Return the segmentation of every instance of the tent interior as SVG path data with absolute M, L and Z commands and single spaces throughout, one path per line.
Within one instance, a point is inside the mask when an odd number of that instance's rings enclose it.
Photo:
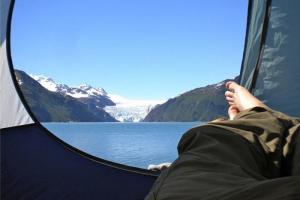
M 1 199 L 117 199 L 144 199 L 159 174 L 151 171 L 123 165 L 92 156 L 73 147 L 58 138 L 41 125 L 28 106 L 17 83 L 13 67 L 10 49 L 10 41 L 11 21 L 14 4 L 14 0 L 1 0 L 0 5 L 1 28 L 0 39 L 1 44 L 0 55 L 0 117 L 1 167 Z M 300 117 L 300 106 L 299 102 L 300 92 L 300 85 L 298 79 L 300 75 L 299 59 L 300 45 L 300 34 L 299 15 L 300 1 L 260 0 L 249 0 L 247 29 L 240 78 L 240 83 L 270 107 L 290 115 Z

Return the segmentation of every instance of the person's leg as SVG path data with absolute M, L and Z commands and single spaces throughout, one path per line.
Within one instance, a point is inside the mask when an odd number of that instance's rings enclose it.
M 235 106 L 238 110 L 233 116 L 234 120 L 213 122 L 207 124 L 190 130 L 183 136 L 178 146 L 179 157 L 158 179 L 146 199 L 237 199 L 300 199 L 300 195 L 296 189 L 300 183 L 297 177 L 274 179 L 279 177 L 280 173 L 282 141 L 286 130 L 290 124 L 290 118 L 280 113 L 270 110 L 263 105 L 258 104 L 263 107 L 247 107 L 246 104 L 237 104 L 233 100 L 231 106 Z M 247 105 L 252 104 L 248 102 Z
M 174 200 L 185 199 L 226 199 L 230 200 L 241 199 L 300 199 L 300 195 L 296 189 L 300 183 L 300 181 L 297 177 L 281 178 L 279 180 L 280 169 L 277 162 L 276 149 L 270 148 L 261 140 L 280 136 L 280 130 L 284 130 L 278 123 L 277 119 L 271 113 L 260 108 L 253 108 L 255 109 L 239 113 L 236 120 L 225 122 L 210 123 L 206 125 L 194 128 L 187 132 L 182 138 L 178 146 L 179 158 L 166 170 L 162 174 L 158 179 L 146 199 L 148 200 L 157 199 L 170 199 Z M 256 126 L 254 120 L 260 119 L 264 119 L 265 117 L 269 120 L 263 121 L 268 124 L 266 133 L 263 130 L 264 123 L 261 123 Z M 250 124 L 246 125 L 244 123 L 249 119 Z M 275 127 L 270 127 L 273 120 Z M 239 119 L 242 124 L 236 123 Z M 270 142 L 276 143 L 278 139 Z M 260 139 L 261 132 L 264 136 Z M 272 130 L 276 133 L 274 136 Z
M 298 136 L 300 132 L 300 119 L 290 117 L 282 113 L 274 111 L 269 108 L 265 105 L 258 99 L 252 95 L 249 91 L 234 82 L 229 82 L 225 84 L 228 90 L 225 93 L 226 99 L 230 106 L 228 113 L 231 119 L 233 119 L 238 115 L 240 119 L 244 116 L 238 113 L 247 109 L 250 109 L 256 106 L 265 108 L 267 110 L 281 122 L 285 130 L 283 131 L 281 138 L 278 134 L 278 138 L 275 137 L 274 142 L 265 140 L 266 137 L 259 136 L 264 144 L 271 149 L 278 149 L 278 157 L 281 153 L 281 176 L 296 175 L 300 175 L 300 136 Z M 270 129 L 269 132 L 272 132 L 271 127 L 274 126 L 272 122 L 269 127 L 266 129 Z M 236 112 L 229 111 L 233 109 L 233 108 L 237 110 Z M 279 147 L 278 145 L 278 141 L 281 140 Z M 259 120 L 260 122 L 265 123 L 265 119 L 264 121 Z M 268 127 L 264 124 L 264 128 Z
M 228 90 L 225 93 L 226 98 L 230 106 L 238 110 L 238 112 L 233 113 L 229 111 L 229 115 L 231 119 L 232 119 L 239 115 L 238 113 L 245 110 L 255 106 L 262 107 L 266 108 L 271 113 L 282 123 L 285 128 L 283 132 L 283 136 L 281 138 L 280 150 L 282 155 L 281 160 L 281 176 L 287 176 L 293 174 L 300 174 L 300 159 L 296 159 L 300 156 L 300 144 L 299 133 L 300 119 L 290 117 L 279 112 L 274 111 L 269 108 L 265 105 L 258 99 L 252 95 L 249 91 L 234 82 L 227 82 L 226 86 Z M 270 148 L 275 148 L 274 143 L 265 141 L 263 140 L 269 147 L 274 146 Z M 261 137 L 262 139 L 265 137 Z M 298 148 L 295 147 L 299 146 Z

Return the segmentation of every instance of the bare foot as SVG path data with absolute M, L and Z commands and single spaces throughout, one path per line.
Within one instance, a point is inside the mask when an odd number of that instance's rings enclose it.
M 226 100 L 228 101 L 229 105 L 234 107 L 238 109 L 238 111 L 241 111 L 252 108 L 257 106 L 266 107 L 266 105 L 264 104 L 249 92 L 247 89 L 232 81 L 230 81 L 226 83 L 226 88 L 229 90 L 225 92 Z
M 233 105 L 229 107 L 228 110 L 229 119 L 232 120 L 234 119 L 236 115 L 240 112 L 237 107 L 236 107 Z

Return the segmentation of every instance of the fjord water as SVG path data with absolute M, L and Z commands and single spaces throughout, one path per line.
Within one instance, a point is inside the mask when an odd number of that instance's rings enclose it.
M 90 123 L 83 122 L 73 123 L 43 123 L 44 126 L 57 136 L 69 144 L 92 155 L 111 161 L 142 168 L 147 168 L 149 164 L 157 164 L 165 162 L 171 162 L 175 160 L 177 156 L 177 145 L 182 135 L 189 129 L 195 126 L 203 124 L 202 122 L 154 122 L 148 123 L 144 122 L 136 123 L 112 123 L 102 122 Z

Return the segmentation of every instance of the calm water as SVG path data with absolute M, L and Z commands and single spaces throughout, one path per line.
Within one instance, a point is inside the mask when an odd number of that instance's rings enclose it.
M 202 123 L 199 122 L 175 123 L 43 123 L 48 129 L 60 138 L 77 148 L 96 156 L 112 161 L 124 164 L 143 168 L 147 168 L 149 164 L 156 164 L 164 162 L 171 162 L 175 160 L 177 156 L 177 145 L 184 132 L 193 127 Z

